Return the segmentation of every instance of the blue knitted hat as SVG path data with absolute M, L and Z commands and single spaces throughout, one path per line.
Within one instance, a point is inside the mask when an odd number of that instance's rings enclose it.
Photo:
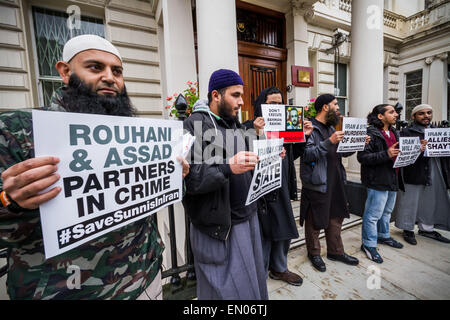
M 240 75 L 235 72 L 231 70 L 225 69 L 220 69 L 215 71 L 214 71 L 211 76 L 209 82 L 208 92 L 212 92 L 213 90 L 217 90 L 231 86 L 236 85 L 244 85 Z

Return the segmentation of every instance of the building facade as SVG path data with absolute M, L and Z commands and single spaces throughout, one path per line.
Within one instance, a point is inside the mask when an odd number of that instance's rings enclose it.
M 216 69 L 228 68 L 240 73 L 245 83 L 245 103 L 240 117 L 245 120 L 253 116 L 252 104 L 261 90 L 270 85 L 277 85 L 286 91 L 286 101 L 292 104 L 304 105 L 312 98 L 324 93 L 334 93 L 338 98 L 342 115 L 364 117 L 378 103 L 402 104 L 404 108 L 402 119 L 408 119 L 413 106 L 426 102 L 433 106 L 435 120 L 450 120 L 449 88 L 450 0 L 277 0 L 71 0 L 0 0 L 0 111 L 29 107 L 35 107 L 47 104 L 54 89 L 62 85 L 53 66 L 61 56 L 63 44 L 73 36 L 84 33 L 95 33 L 111 41 L 118 49 L 123 58 L 125 79 L 128 92 L 140 116 L 168 118 L 165 97 L 185 90 L 187 81 L 199 81 L 200 97 L 206 98 L 209 75 Z M 308 87 L 292 86 L 292 66 L 312 67 L 313 86 Z M 184 259 L 184 217 L 181 205 L 177 205 L 175 211 L 177 218 L 177 245 L 180 264 Z M 157 214 L 160 231 L 167 246 L 169 230 L 166 209 Z M 351 179 L 359 180 L 359 166 L 355 158 L 350 158 L 346 166 Z M 171 267 L 170 257 L 166 249 L 165 268 Z

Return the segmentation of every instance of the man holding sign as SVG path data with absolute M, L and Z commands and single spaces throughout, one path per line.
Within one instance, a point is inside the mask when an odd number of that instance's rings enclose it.
M 256 133 L 248 136 L 237 116 L 243 102 L 243 81 L 236 72 L 226 69 L 219 69 L 212 73 L 209 81 L 208 104 L 198 105 L 192 114 L 184 123 L 185 127 L 196 139 L 189 158 L 191 165 L 190 173 L 186 179 L 186 194 L 183 200 L 184 207 L 191 220 L 191 232 L 190 237 L 197 280 L 197 295 L 199 300 L 226 299 L 234 299 L 267 300 L 268 296 L 261 245 L 260 232 L 255 201 L 247 206 L 246 201 L 252 178 L 252 171 L 259 160 L 257 154 L 250 152 L 250 141 L 246 138 L 256 138 Z
M 57 172 L 59 159 L 52 156 L 34 158 L 33 124 L 30 111 L 13 111 L 0 115 L 0 170 L 2 174 L 0 220 L 0 245 L 9 247 L 8 293 L 11 299 L 138 299 L 161 298 L 161 283 L 160 272 L 163 246 L 153 215 L 132 223 L 104 235 L 70 251 L 45 260 L 39 208 L 60 193 L 61 187 L 51 187 L 61 178 Z M 124 116 L 135 116 L 135 111 L 127 95 L 124 83 L 122 60 L 118 50 L 108 41 L 95 35 L 83 35 L 70 39 L 64 47 L 62 61 L 57 62 L 56 67 L 65 85 L 61 93 L 55 93 L 49 110 Z M 189 171 L 187 162 L 184 166 L 184 175 Z
M 308 257 L 315 268 L 322 272 L 326 272 L 326 266 L 320 255 L 321 248 L 319 238 L 320 230 L 325 229 L 328 259 L 342 262 L 349 265 L 358 265 L 359 261 L 354 257 L 350 256 L 345 253 L 341 235 L 341 229 L 344 218 L 348 218 L 349 214 L 344 184 L 346 177 L 345 170 L 342 164 L 342 156 L 349 156 L 353 153 L 337 153 L 337 146 L 344 136 L 344 131 L 336 131 L 333 127 L 339 123 L 339 106 L 336 97 L 330 94 L 325 94 L 318 97 L 315 102 L 316 116 L 312 121 L 314 128 L 310 137 L 307 141 L 305 149 L 301 159 L 300 174 L 302 181 L 302 190 L 300 214 L 300 224 L 305 223 L 305 235 L 308 253 Z
M 442 236 L 441 234 L 434 230 L 434 225 L 448 230 L 450 227 L 450 197 L 447 191 L 450 187 L 450 157 L 428 157 L 423 154 L 427 142 L 424 138 L 426 129 L 431 128 L 431 123 L 433 115 L 433 111 L 430 105 L 422 104 L 415 107 L 412 111 L 413 124 L 401 131 L 401 137 L 413 137 L 422 141 L 422 146 L 421 153 L 416 162 L 403 168 L 403 176 L 405 184 L 405 190 L 398 193 L 398 197 L 395 215 L 395 226 L 404 230 L 403 235 L 405 241 L 413 245 L 418 244 L 414 234 L 414 228 L 417 221 L 420 235 L 445 243 L 450 243 L 450 240 Z
M 363 151 L 358 152 L 357 158 L 361 165 L 361 180 L 363 185 L 367 187 L 367 197 L 363 216 L 362 233 L 362 244 L 361 248 L 366 254 L 369 259 L 377 263 L 381 263 L 384 261 L 377 250 L 377 243 L 381 243 L 398 249 L 404 246 L 390 236 L 389 227 L 391 214 L 395 204 L 396 196 L 401 180 L 399 177 L 399 169 L 394 168 L 395 159 L 400 154 L 398 133 L 393 126 L 396 122 L 398 115 L 393 106 L 386 104 L 381 104 L 374 107 L 372 111 L 367 118 L 369 124 L 368 133 L 371 138 L 370 142 Z
M 304 150 L 305 143 L 286 143 L 284 146 L 286 150 L 286 156 L 282 161 L 281 180 L 281 188 L 275 190 L 258 199 L 258 209 L 262 241 L 265 269 L 269 277 L 273 279 L 283 281 L 295 286 L 300 286 L 303 281 L 300 275 L 291 271 L 288 269 L 287 258 L 291 240 L 299 237 L 296 223 L 291 203 L 291 200 L 298 200 L 297 189 L 297 181 L 294 160 L 298 158 Z M 263 90 L 255 101 L 255 122 L 263 113 L 261 105 L 279 106 L 284 104 L 282 91 L 276 87 L 270 87 Z M 303 121 L 302 125 L 306 136 L 308 138 L 313 129 L 312 125 L 310 121 Z M 295 116 L 299 117 L 295 108 L 290 111 L 295 111 Z M 252 123 L 250 122 L 250 128 L 252 128 Z

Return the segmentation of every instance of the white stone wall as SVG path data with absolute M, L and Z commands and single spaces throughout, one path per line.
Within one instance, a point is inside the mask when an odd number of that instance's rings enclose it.
M 139 115 L 157 117 L 163 115 L 163 105 L 161 97 L 161 77 L 158 50 L 158 41 L 152 3 L 133 0 L 116 0 L 60 1 L 54 3 L 42 0 L 32 0 L 32 5 L 64 10 L 68 5 L 80 5 L 82 15 L 88 15 L 103 16 L 104 20 L 106 38 L 112 42 L 118 49 L 123 59 L 125 81 L 130 98 L 138 110 Z M 34 107 L 39 105 L 34 49 L 32 44 L 34 40 L 31 25 L 30 3 L 19 0 L 0 0 L 0 65 L 0 110 Z
M 33 96 L 31 87 L 30 70 L 30 66 L 27 53 L 29 49 L 29 45 L 26 40 L 24 18 L 21 1 L 19 0 L 11 0 L 7 1 L 3 0 L 0 3 L 0 99 L 0 111 L 28 107 L 33 105 Z
M 105 23 L 107 39 L 111 41 L 118 49 L 123 59 L 124 75 L 128 93 L 133 103 L 138 110 L 139 115 L 143 116 L 162 117 L 163 113 L 163 104 L 161 94 L 161 77 L 158 47 L 157 25 L 155 19 L 152 6 L 149 3 L 135 0 L 111 0 L 105 8 Z

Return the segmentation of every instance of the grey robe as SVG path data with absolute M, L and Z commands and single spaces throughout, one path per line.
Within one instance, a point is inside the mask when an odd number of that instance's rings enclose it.
M 445 184 L 440 163 L 439 158 L 430 158 L 432 186 L 405 184 L 405 192 L 399 191 L 397 195 L 396 207 L 394 211 L 396 228 L 413 231 L 416 222 L 422 223 L 428 225 L 433 225 L 437 228 L 446 230 L 450 230 L 450 195 Z

